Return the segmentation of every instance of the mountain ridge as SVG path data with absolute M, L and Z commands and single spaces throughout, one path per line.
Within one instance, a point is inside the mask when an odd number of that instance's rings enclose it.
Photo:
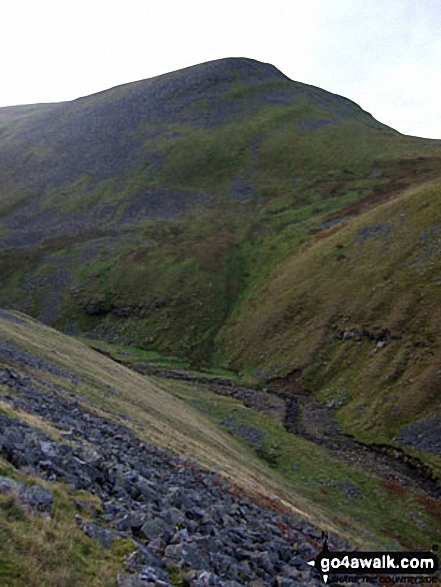
M 189 106 L 194 107 L 194 101 L 215 100 L 218 94 L 224 94 L 235 84 L 257 85 L 274 82 L 281 85 L 268 93 L 266 100 L 286 104 L 305 96 L 343 115 L 351 116 L 355 112 L 373 121 L 374 126 L 383 127 L 353 102 L 311 86 L 292 81 L 272 66 L 240 58 L 236 59 L 231 58 L 188 68 L 151 79 L 122 85 L 108 90 L 67 102 L 19 107 L 18 115 L 24 107 L 28 113 L 38 117 L 23 138 L 22 128 L 22 142 L 36 140 L 43 152 L 28 153 L 26 162 L 32 166 L 32 156 L 43 160 L 45 174 L 41 181 L 53 182 L 44 150 L 54 150 L 58 157 L 74 159 L 73 146 L 77 146 L 78 141 L 85 141 L 80 147 L 89 155 L 87 142 L 91 142 L 92 150 L 99 146 L 105 156 L 109 141 L 120 142 L 127 133 L 134 132 L 142 122 L 188 122 L 198 125 L 225 124 L 230 116 L 241 114 L 236 101 L 230 104 L 233 111 L 229 112 L 228 103 L 211 104 L 194 114 Z M 92 167 L 92 180 L 96 181 L 120 175 L 126 167 L 121 167 L 120 159 L 125 159 L 134 151 L 124 152 L 124 146 L 119 144 L 118 161 L 111 151 L 107 153 L 108 162 L 98 151 L 93 152 L 95 159 L 101 157 L 101 176 L 93 177 L 98 171 Z M 61 182 L 71 181 L 87 172 L 90 162 L 86 156 Z M 53 116 L 60 116 L 67 119 L 58 123 L 56 139 L 51 129 L 58 121 Z M 12 113 L 11 107 L 0 109 L 0 121 L 3 114 Z M 16 141 L 21 139 L 19 133 L 8 138 Z M 90 114 L 83 112 L 84 107 L 89 107 Z M 111 125 L 105 124 L 106 118 L 111 121 Z M 70 163 L 62 160 L 65 168 Z M 12 179 L 18 181 L 17 173 Z M 36 132 L 36 139 L 31 138 Z M 115 166 L 111 171 L 109 165 Z M 35 167 L 32 171 L 35 176 Z

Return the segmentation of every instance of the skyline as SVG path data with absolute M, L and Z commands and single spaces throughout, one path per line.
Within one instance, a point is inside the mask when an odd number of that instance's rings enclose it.
M 194 0 L 165 0 L 159 5 L 149 0 L 79 0 L 74 4 L 52 0 L 36 3 L 29 0 L 4 0 L 0 30 L 0 49 L 7 58 L 0 63 L 0 106 L 65 101 L 89 95 L 119 85 L 153 77 L 204 62 L 227 57 L 246 57 L 272 64 L 290 78 L 349 98 L 380 121 L 404 134 L 441 139 L 441 119 L 438 114 L 437 98 L 441 90 L 439 74 L 441 67 L 441 8 L 435 0 L 377 0 L 376 4 L 356 3 L 351 0 L 276 0 L 270 4 L 264 1 L 226 0 L 222 5 Z

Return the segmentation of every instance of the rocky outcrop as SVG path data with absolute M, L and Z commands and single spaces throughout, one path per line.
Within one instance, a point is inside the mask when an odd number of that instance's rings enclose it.
M 51 392 L 41 390 L 37 382 L 9 368 L 0 368 L 0 382 L 10 390 L 3 398 L 13 407 L 49 420 L 60 432 L 61 439 L 56 440 L 41 430 L 15 418 L 0 414 L 0 452 L 16 468 L 32 472 L 48 480 L 62 480 L 74 488 L 90 491 L 101 499 L 102 510 L 99 514 L 90 506 L 78 503 L 79 512 L 76 523 L 89 536 L 107 547 L 114 539 L 127 538 L 134 542 L 134 554 L 126 558 L 125 569 L 118 577 L 118 586 L 173 585 L 169 572 L 177 573 L 192 586 L 316 586 L 320 584 L 307 562 L 314 557 L 321 544 L 321 531 L 305 520 L 279 509 L 269 509 L 230 485 L 218 474 L 200 467 L 193 461 L 144 443 L 126 426 L 98 415 L 74 399 L 68 399 L 54 387 Z M 39 503 L 51 504 L 44 488 L 29 490 Z M 334 546 L 344 547 L 340 540 L 331 540 Z
M 441 458 L 441 414 L 434 414 L 422 418 L 404 427 L 398 439 L 403 445 L 411 447 L 418 450 L 431 451 Z

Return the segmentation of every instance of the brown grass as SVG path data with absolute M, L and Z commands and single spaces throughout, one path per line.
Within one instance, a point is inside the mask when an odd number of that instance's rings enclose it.
M 92 350 L 82 343 L 64 335 L 18 312 L 23 321 L 20 325 L 0 319 L 0 337 L 10 340 L 29 353 L 42 357 L 61 368 L 77 375 L 79 383 L 75 384 L 66 379 L 44 372 L 39 372 L 37 376 L 69 393 L 73 393 L 82 401 L 84 406 L 105 417 L 113 417 L 130 426 L 139 437 L 147 442 L 194 459 L 203 465 L 219 472 L 233 482 L 251 492 L 275 496 L 297 511 L 305 511 L 308 507 L 303 499 L 292 494 L 284 482 L 241 443 L 223 431 L 183 401 L 171 394 L 163 384 L 141 375 Z M 53 428 L 36 417 L 21 414 L 20 416 L 53 434 Z M 179 382 L 172 382 L 173 387 L 179 387 Z

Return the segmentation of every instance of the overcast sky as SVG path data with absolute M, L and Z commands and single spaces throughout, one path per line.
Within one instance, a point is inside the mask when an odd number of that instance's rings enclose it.
M 273 64 L 292 79 L 317 86 L 350 98 L 382 122 L 406 134 L 441 139 L 441 0 L 0 0 L 0 106 L 30 103 L 70 100 L 128 82 L 147 78 L 202 62 L 225 57 L 248 57 Z

